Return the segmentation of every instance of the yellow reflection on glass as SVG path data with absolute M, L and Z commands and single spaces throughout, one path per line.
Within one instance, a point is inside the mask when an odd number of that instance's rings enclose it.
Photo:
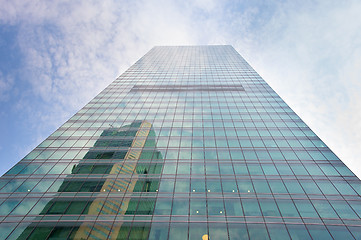
M 207 234 L 206 234 L 202 236 L 202 240 L 209 240 L 209 238 Z

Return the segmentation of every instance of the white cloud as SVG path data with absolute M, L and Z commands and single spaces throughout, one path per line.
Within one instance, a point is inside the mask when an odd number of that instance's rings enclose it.
M 360 95 L 360 59 L 356 56 L 360 56 L 361 36 L 361 23 L 355 20 L 361 10 L 361 3 L 357 1 L 330 2 L 326 1 L 312 6 L 293 5 L 289 3 L 280 6 L 269 23 L 262 28 L 262 38 L 267 40 L 256 40 L 263 46 L 250 55 L 250 61 L 259 72 L 291 106 L 330 147 L 357 175 L 361 177 L 361 166 L 358 160 L 361 153 L 359 146 L 361 142 L 360 132 L 361 126 L 358 120 L 361 114 Z
M 7 101 L 9 98 L 14 85 L 14 77 L 10 74 L 3 74 L 1 71 L 0 73 L 0 102 L 3 101 Z

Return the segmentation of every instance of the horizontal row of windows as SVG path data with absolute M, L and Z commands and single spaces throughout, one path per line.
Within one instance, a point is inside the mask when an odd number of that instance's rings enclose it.
M 141 160 L 134 161 L 126 160 L 119 160 L 115 163 L 111 161 L 92 161 L 85 159 L 78 161 L 59 162 L 55 161 L 52 162 L 48 161 L 43 163 L 35 162 L 28 164 L 24 161 L 17 164 L 6 173 L 7 175 L 12 174 L 68 174 L 70 166 L 86 168 L 88 166 L 96 167 L 101 166 L 117 166 L 120 170 L 123 165 L 132 164 L 136 166 L 145 166 L 150 167 L 161 164 L 164 174 L 188 174 L 225 175 L 233 174 L 247 176 L 291 176 L 295 176 L 302 177 L 307 175 L 315 177 L 325 175 L 330 177 L 339 176 L 347 177 L 348 176 L 354 176 L 350 170 L 340 161 L 333 164 L 325 163 L 320 163 L 316 164 L 312 162 L 280 162 L 282 161 L 257 162 L 219 161 L 163 161 L 159 152 L 141 153 Z M 104 153 L 98 157 L 103 157 L 108 159 L 114 155 Z M 143 160 L 153 157 L 153 161 Z M 123 153 L 123 158 L 127 152 Z M 122 153 L 119 152 L 118 157 Z
M 147 119 L 150 122 L 157 119 L 163 119 L 166 121 L 181 121 L 184 117 L 187 122 L 193 119 L 196 122 L 204 120 L 206 121 L 215 120 L 237 121 L 240 120 L 249 120 L 253 119 L 258 120 L 272 120 L 276 121 L 283 120 L 285 121 L 290 120 L 299 120 L 299 117 L 296 115 L 273 115 L 271 116 L 267 114 L 259 115 L 261 114 L 245 115 L 229 115 L 198 115 L 180 116 L 172 114 L 167 115 L 166 113 L 143 113 L 132 113 L 116 116 L 111 115 L 102 117 L 101 115 L 97 116 L 82 116 L 76 115 L 71 118 L 70 121 L 78 120 L 83 121 L 101 121 L 99 122 L 111 121 L 107 124 L 112 124 L 116 121 L 121 123 L 126 122 L 131 122 L 135 120 L 139 121 Z
M 126 103 L 133 103 L 142 102 L 146 103 L 151 102 L 158 102 L 163 100 L 168 99 L 170 103 L 176 102 L 183 103 L 199 103 L 204 102 L 206 103 L 211 102 L 217 105 L 237 103 L 245 104 L 249 104 L 249 106 L 261 106 L 266 103 L 277 103 L 283 106 L 287 106 L 287 104 L 276 94 L 272 91 L 266 95 L 263 93 L 259 94 L 255 94 L 252 92 L 243 93 L 225 92 L 223 94 L 215 93 L 205 93 L 203 92 L 196 95 L 193 93 L 189 93 L 190 97 L 185 97 L 189 94 L 181 93 L 177 94 L 163 93 L 144 93 L 130 96 L 128 93 L 112 92 L 104 91 L 88 103 L 85 107 L 94 104 L 98 104 L 110 102 L 119 103 L 125 102 Z M 133 87 L 129 84 L 129 88 Z M 162 96 L 165 98 L 158 98 Z M 124 89 L 122 85 L 121 89 Z M 128 91 L 129 89 L 125 90 Z
M 318 180 L 301 180 L 289 179 L 285 180 L 277 179 L 261 179 L 231 178 L 223 178 L 219 179 L 210 177 L 204 178 L 194 177 L 172 178 L 147 177 L 138 174 L 144 174 L 146 168 L 138 167 L 135 171 L 133 178 L 97 178 L 84 178 L 73 176 L 75 178 L 57 179 L 38 179 L 34 178 L 24 179 L 1 179 L 0 184 L 0 193 L 12 192 L 16 193 L 41 192 L 134 192 L 197 193 L 238 193 L 245 194 L 249 193 L 266 194 L 305 194 L 310 195 L 314 194 L 319 195 L 353 195 L 358 196 L 361 192 L 361 187 L 355 182 L 338 181 Z M 157 173 L 160 169 L 156 165 L 151 168 L 147 168 L 149 172 Z M 95 169 L 99 172 L 104 171 L 110 171 L 106 167 Z
M 25 159 L 76 159 L 124 159 L 125 153 L 132 150 L 136 151 L 140 151 L 140 155 L 137 159 L 163 159 L 206 160 L 222 160 L 226 161 L 231 159 L 236 160 L 258 160 L 262 161 L 267 160 L 301 160 L 305 161 L 310 160 L 338 160 L 337 156 L 330 151 L 309 151 L 273 150 L 243 149 L 243 150 L 228 148 L 227 144 L 223 144 L 216 148 L 214 141 L 210 141 L 210 146 L 213 142 L 212 148 L 204 148 L 200 147 L 196 148 L 191 148 L 191 143 L 188 144 L 181 148 L 172 147 L 166 148 L 169 142 L 165 141 L 164 145 L 158 141 L 159 146 L 155 152 L 154 150 L 154 145 L 150 143 L 149 148 L 139 148 L 135 147 L 129 148 L 121 147 L 108 150 L 100 148 L 94 148 L 82 150 L 76 149 L 66 150 L 68 149 L 61 149 L 55 150 L 47 149 L 43 150 L 39 149 L 35 149 L 24 158 Z M 102 157 L 98 154 L 103 154 L 110 157 Z M 159 156 L 159 151 L 163 155 Z
M 18 199 L 8 199 L 0 205 L 0 216 L 15 215 L 78 215 L 82 214 L 97 215 L 138 215 L 195 216 L 203 216 L 208 215 L 220 216 L 245 217 L 250 216 L 306 218 L 313 218 L 351 220 L 360 220 L 361 206 L 357 201 L 330 201 L 324 200 L 292 199 L 273 199 L 269 198 L 251 199 L 241 199 L 183 198 L 126 198 L 120 199 L 116 198 L 74 199 L 37 199 L 29 198 L 21 201 Z
M 170 98 L 163 98 L 155 100 L 153 97 L 148 99 L 131 102 L 128 100 L 123 99 L 122 101 L 118 101 L 104 100 L 100 103 L 87 105 L 80 113 L 82 113 L 90 109 L 95 109 L 102 108 L 111 110 L 117 108 L 121 111 L 123 108 L 148 109 L 152 109 L 172 107 L 177 107 L 177 111 L 183 111 L 206 110 L 215 112 L 220 110 L 224 110 L 224 108 L 232 110 L 237 109 L 240 111 L 248 110 L 250 112 L 291 112 L 288 106 L 279 102 L 261 102 L 261 101 L 246 103 L 248 102 L 233 102 L 223 103 L 219 101 L 204 101 L 198 100 L 187 102 L 179 101 L 174 101 Z
M 301 239 L 305 240 L 318 239 L 330 240 L 333 239 L 341 239 L 348 240 L 361 238 L 361 229 L 357 226 L 346 227 L 342 225 L 301 224 L 247 223 L 201 223 L 197 222 L 181 223 L 150 223 L 134 222 L 116 223 L 113 225 L 106 222 L 89 223 L 65 223 L 56 224 L 54 223 L 43 223 L 37 226 L 33 224 L 29 226 L 25 225 L 20 225 L 18 230 L 9 235 L 12 231 L 16 225 L 12 223 L 4 225 L 2 231 L 5 237 L 10 235 L 9 239 L 27 239 L 31 240 L 40 239 L 67 239 L 74 240 L 81 236 L 85 239 L 95 236 L 111 239 L 131 240 L 135 239 L 140 240 L 156 240 L 160 239 L 185 240 L 202 239 L 202 236 L 206 235 L 211 239 L 233 240 L 254 239 L 280 239 L 284 240 L 291 239 Z
M 222 147 L 237 148 L 241 148 L 245 150 L 265 148 L 264 150 L 268 150 L 270 151 L 280 149 L 283 151 L 296 150 L 296 151 L 305 150 L 312 151 L 329 149 L 319 140 L 311 140 L 301 139 L 297 140 L 291 139 L 262 139 L 264 140 L 256 139 L 223 139 L 222 143 L 218 142 L 218 139 L 209 139 L 205 140 L 202 138 L 190 138 L 184 137 L 180 138 L 174 137 L 169 138 L 165 137 L 160 137 L 156 138 L 148 137 L 144 146 L 145 149 L 160 146 L 160 149 L 165 147 L 176 148 L 182 146 L 183 150 L 191 152 L 192 149 L 202 147 L 206 147 L 205 151 L 213 151 L 216 147 L 219 151 Z M 73 137 L 62 139 L 64 137 L 57 138 L 55 141 L 50 138 L 39 145 L 37 151 L 41 148 L 46 148 L 50 150 L 53 150 L 57 148 L 81 148 L 92 147 L 92 150 L 101 150 L 110 149 L 108 150 L 130 147 L 134 138 L 132 137 L 115 137 L 104 138 L 97 140 L 82 137 L 78 140 L 77 138 Z M 168 144 L 162 142 L 169 140 Z
M 186 174 L 227 175 L 234 175 L 254 176 L 256 177 L 260 175 L 269 176 L 296 176 L 301 177 L 305 175 L 308 175 L 316 177 L 320 175 L 335 176 L 354 176 L 350 170 L 345 165 L 340 162 L 337 164 L 332 164 L 294 163 L 285 163 L 279 162 L 273 163 L 250 163 L 226 162 L 210 161 L 205 163 L 203 162 L 177 162 L 169 161 L 165 162 L 161 161 L 153 161 L 152 163 L 144 161 L 136 161 L 138 162 L 124 160 L 116 163 L 117 168 L 121 170 L 123 165 L 125 169 L 128 164 L 134 164 L 138 169 L 147 168 L 147 174 L 160 174 L 163 168 L 163 174 Z M 5 174 L 14 174 L 68 174 L 68 163 L 55 162 L 57 163 L 32 163 L 28 165 L 20 163 L 16 165 Z M 116 165 L 114 163 L 106 162 L 96 164 L 86 161 L 81 161 L 78 165 L 71 163 L 69 165 L 73 165 L 72 172 L 73 173 L 91 174 L 91 171 L 88 172 L 84 169 L 91 169 L 106 168 L 106 169 L 111 168 Z M 160 171 L 154 172 L 148 170 L 156 166 L 160 167 Z M 110 172 L 96 172 L 93 174 L 106 174 Z
M 207 120 L 219 120 L 223 119 L 228 120 L 234 119 L 235 120 L 248 120 L 252 119 L 263 120 L 287 120 L 291 119 L 298 120 L 299 118 L 296 114 L 286 113 L 282 114 L 262 112 L 237 112 L 227 113 L 227 112 L 211 114 L 209 113 L 204 113 L 195 111 L 194 114 L 192 112 L 188 113 L 187 112 L 176 114 L 170 111 L 158 109 L 150 110 L 146 109 L 144 112 L 140 111 L 132 112 L 131 110 L 127 111 L 124 111 L 120 114 L 115 115 L 109 114 L 94 114 L 90 115 L 82 114 L 83 115 L 78 114 L 71 118 L 71 120 L 87 120 L 85 119 L 94 120 L 96 119 L 101 120 L 109 119 L 110 118 L 114 120 L 118 118 L 120 119 L 127 118 L 127 114 L 133 115 L 139 119 L 142 115 L 142 119 L 146 119 L 158 116 L 159 119 L 161 116 L 165 119 L 184 119 L 188 120 L 193 119 L 198 121 L 202 119 Z
M 220 120 L 210 121 L 178 121 L 174 119 L 176 121 L 160 121 L 157 119 L 152 120 L 152 124 L 155 129 L 160 128 L 168 128 L 172 127 L 179 128 L 202 128 L 200 127 L 209 128 L 223 128 L 221 127 L 230 128 L 252 128 L 256 127 L 257 129 L 264 130 L 264 128 L 271 130 L 275 128 L 281 128 L 279 129 L 288 128 L 294 128 L 298 127 L 301 128 L 308 128 L 304 123 L 300 121 L 287 119 L 288 120 L 277 120 L 273 121 L 267 120 L 249 121 L 249 120 L 241 122 L 239 121 Z M 130 123 L 131 121 L 123 123 L 117 122 L 116 123 L 112 122 L 102 121 L 98 122 L 93 120 L 91 121 L 76 120 L 78 121 L 70 120 L 60 128 L 66 128 L 70 127 L 75 128 L 82 127 L 86 128 L 91 127 L 99 128 L 101 127 L 105 128 L 109 128 L 109 124 L 116 125 L 125 125 Z
M 256 98 L 252 97 L 238 97 L 232 96 L 228 97 L 216 96 L 189 97 L 183 96 L 154 96 L 150 94 L 138 97 L 130 98 L 126 96 L 121 96 L 124 94 L 113 94 L 102 98 L 93 100 L 86 105 L 84 109 L 91 108 L 95 108 L 99 107 L 104 104 L 110 107 L 113 107 L 120 104 L 124 104 L 123 107 L 129 104 L 131 107 L 131 105 L 143 103 L 147 105 L 166 103 L 171 105 L 176 104 L 179 106 L 200 107 L 209 107 L 209 104 L 214 104 L 214 108 L 223 107 L 250 107 L 259 108 L 271 106 L 276 107 L 287 107 L 287 104 L 278 98 L 272 97 L 260 96 Z
M 187 137 L 196 137 L 193 139 L 197 139 L 197 137 L 210 137 L 214 140 L 217 139 L 226 143 L 226 136 L 237 141 L 238 137 L 242 140 L 249 142 L 248 138 L 253 137 L 256 142 L 256 139 L 262 137 L 266 140 L 273 139 L 270 137 L 279 138 L 289 138 L 290 140 L 295 137 L 317 137 L 312 131 L 308 129 L 294 128 L 290 128 L 258 129 L 247 129 L 237 128 L 236 130 L 232 128 L 162 128 L 155 128 L 155 130 L 150 133 L 151 137 L 156 135 L 161 136 L 178 137 L 182 136 Z M 91 136 L 97 137 L 102 135 L 104 131 L 110 129 L 89 128 L 86 130 L 67 129 L 60 128 L 50 136 L 53 137 L 93 137 Z M 114 130 L 114 132 L 118 132 L 118 136 L 132 136 L 132 132 L 125 132 L 120 130 L 122 129 L 117 129 L 118 131 Z M 187 138 L 188 141 L 192 138 Z M 257 139 L 261 142 L 263 140 Z
M 264 104 L 274 104 L 282 106 L 288 106 L 282 99 L 275 95 L 270 92 L 266 95 L 264 93 L 257 94 L 257 97 L 253 92 L 241 93 L 243 95 L 241 97 L 239 93 L 226 92 L 222 95 L 218 93 L 201 93 L 195 96 L 193 93 L 189 93 L 190 97 L 187 97 L 188 93 L 171 94 L 169 93 L 143 93 L 135 95 L 130 97 L 130 94 L 117 92 L 104 92 L 102 96 L 98 96 L 89 102 L 85 107 L 94 104 L 111 103 L 126 103 L 133 104 L 142 102 L 147 103 L 161 102 L 169 99 L 170 104 L 178 103 L 181 104 L 198 104 L 203 103 L 207 104 L 211 102 L 215 104 L 215 106 L 225 106 L 229 105 L 234 106 L 240 106 L 233 104 L 238 103 L 242 106 L 253 107 L 251 106 L 260 107 Z M 130 84 L 129 88 L 133 86 Z
M 256 107 L 252 108 L 238 107 L 220 107 L 219 109 L 215 108 L 207 107 L 198 107 L 178 106 L 176 103 L 175 106 L 164 104 L 159 104 L 157 103 L 144 105 L 143 103 L 135 104 L 117 103 L 115 104 L 108 104 L 111 106 L 104 106 L 104 105 L 94 108 L 95 107 L 85 109 L 81 112 L 78 112 L 78 114 L 92 115 L 95 116 L 98 114 L 104 114 L 108 115 L 111 114 L 128 113 L 134 111 L 142 113 L 157 113 L 168 112 L 176 115 L 193 114 L 213 114 L 213 115 L 221 113 L 222 114 L 231 114 L 235 113 L 238 114 L 238 112 L 245 114 L 260 113 L 278 114 L 283 115 L 287 113 L 293 113 L 288 107 Z M 171 110 L 168 108 L 177 108 Z
M 246 114 L 255 112 L 260 113 L 267 113 L 270 115 L 274 115 L 274 113 L 278 113 L 279 115 L 283 115 L 287 113 L 293 113 L 292 109 L 286 108 L 226 108 L 218 109 L 201 107 L 199 108 L 189 108 L 188 106 L 185 108 L 179 108 L 179 106 L 173 106 L 178 108 L 175 110 L 169 111 L 168 108 L 173 107 L 165 104 L 156 104 L 152 105 L 144 106 L 144 104 L 140 104 L 138 105 L 134 104 L 133 106 L 127 106 L 127 108 L 119 109 L 119 107 L 114 107 L 118 110 L 116 110 L 110 114 L 108 113 L 104 113 L 103 109 L 97 111 L 92 109 L 87 111 L 88 112 L 83 113 L 83 116 L 98 116 L 99 114 L 103 114 L 106 116 L 111 116 L 122 113 L 123 114 L 129 113 L 135 111 L 139 112 L 156 113 L 163 113 L 167 112 L 168 115 L 175 113 L 175 115 L 179 115 L 190 114 L 199 115 L 204 114 L 202 115 L 233 114 L 237 114 L 239 113 Z M 111 108 L 107 108 L 107 111 L 111 111 Z
M 118 99 L 121 99 L 121 97 L 125 97 L 134 101 L 139 98 L 146 96 L 165 96 L 167 97 L 172 96 L 176 98 L 188 96 L 190 97 L 187 101 L 199 100 L 203 98 L 212 97 L 217 97 L 221 101 L 229 101 L 233 100 L 248 101 L 252 100 L 257 101 L 264 100 L 268 99 L 274 101 L 279 101 L 284 103 L 280 97 L 270 88 L 264 85 L 250 85 L 243 83 L 241 84 L 247 87 L 247 92 L 234 92 L 228 91 L 222 92 L 191 92 L 161 93 L 152 93 L 148 92 L 140 93 L 132 93 L 126 94 L 134 84 L 114 86 L 118 89 L 123 90 L 124 88 L 124 93 L 121 94 Z M 88 103 L 90 104 L 94 103 L 98 101 L 104 101 L 105 99 L 97 97 Z M 101 93 L 102 94 L 106 94 L 106 91 Z M 239 84 L 241 82 L 234 82 Z M 251 91 L 256 90 L 258 91 Z

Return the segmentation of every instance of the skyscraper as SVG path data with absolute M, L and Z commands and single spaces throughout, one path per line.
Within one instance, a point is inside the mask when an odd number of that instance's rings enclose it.
M 155 47 L 131 67 L 4 175 L 0 180 L 0 196 L 1 238 L 6 239 L 151 239 L 199 240 L 212 239 L 361 239 L 361 182 L 284 102 L 231 46 L 190 46 L 186 47 Z

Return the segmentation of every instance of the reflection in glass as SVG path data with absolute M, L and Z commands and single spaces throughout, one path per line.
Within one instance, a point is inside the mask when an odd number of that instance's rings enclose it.
M 159 186 L 159 179 L 150 176 L 160 174 L 163 166 L 161 153 L 155 149 L 142 151 L 149 135 L 154 135 L 153 125 L 146 121 L 135 121 L 129 125 L 119 128 L 111 128 L 104 130 L 98 139 L 77 165 L 73 165 L 69 174 L 57 188 L 58 196 L 46 202 L 42 201 L 36 205 L 31 213 L 48 216 L 55 215 L 86 215 L 90 216 L 107 215 L 152 215 L 155 207 L 155 198 L 119 197 L 108 197 L 104 195 L 82 198 L 72 198 L 66 197 L 65 193 L 110 193 L 114 192 L 121 193 L 142 192 L 157 193 Z M 109 223 L 98 223 L 94 224 L 84 223 L 76 227 L 36 227 L 31 225 L 25 229 L 18 239 L 31 238 L 46 239 L 45 235 L 54 238 L 67 236 L 71 239 L 103 239 L 107 237 L 113 238 L 128 234 L 131 239 L 147 239 L 150 229 L 150 225 L 144 226 L 127 226 L 117 225 L 113 226 Z M 18 206 L 19 201 L 13 200 L 0 206 L 7 212 L 12 210 L 14 214 L 27 214 L 23 211 L 28 211 L 36 204 L 35 200 L 24 201 Z M 32 189 L 37 183 L 30 180 L 24 183 L 21 181 L 13 183 L 10 187 L 14 190 Z M 67 165 L 58 164 L 51 171 L 58 173 L 63 172 Z M 39 188 L 46 188 L 46 181 Z M 151 162 L 152 159 L 157 161 Z

